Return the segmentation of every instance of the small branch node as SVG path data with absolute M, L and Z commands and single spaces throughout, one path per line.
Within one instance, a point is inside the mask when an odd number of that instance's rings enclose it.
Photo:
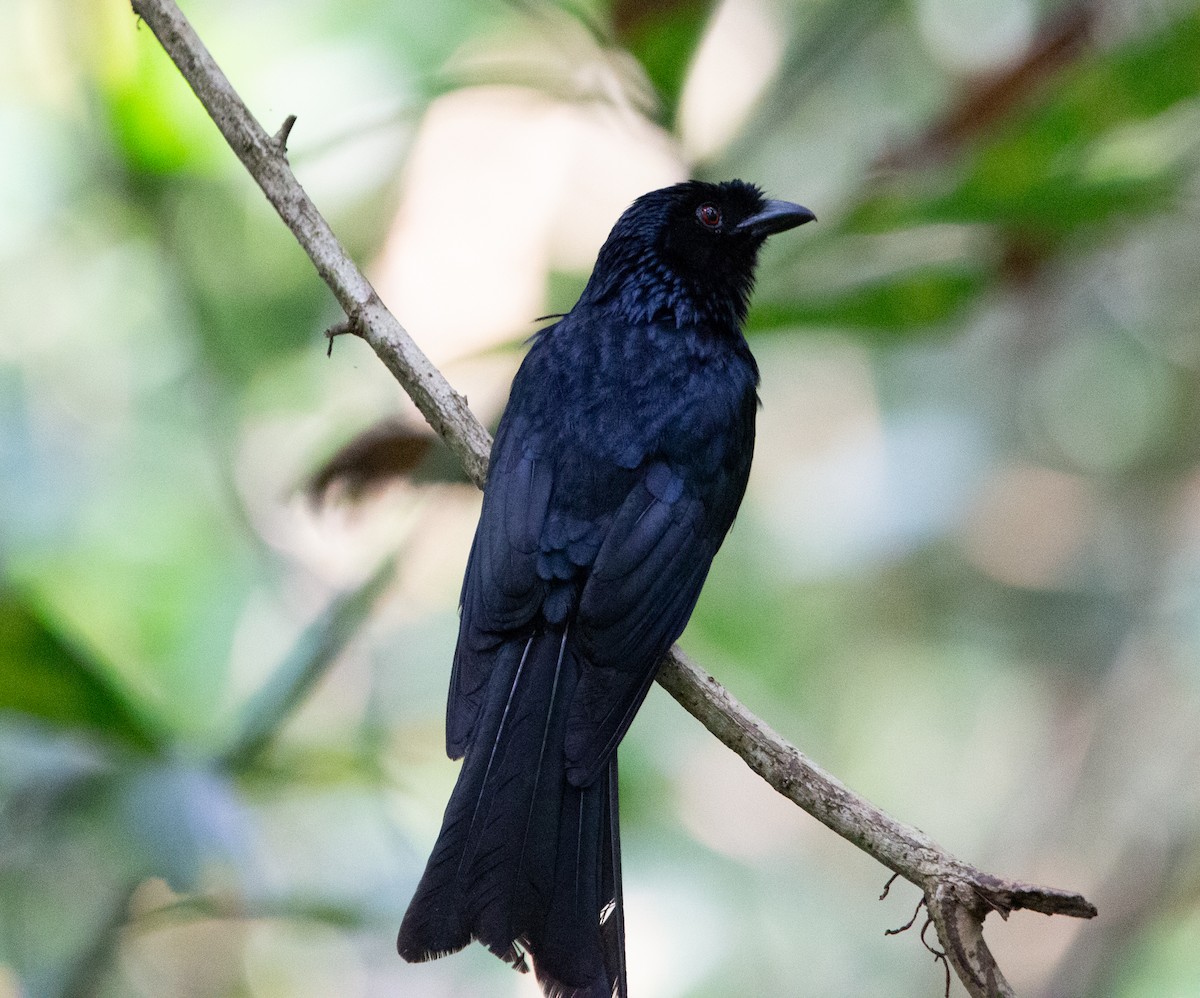
M 972 884 L 970 889 L 992 910 L 999 914 L 1002 919 L 1007 921 L 1012 909 L 1001 904 L 986 892 L 982 890 L 976 885 Z
M 893 875 L 888 879 L 882 892 L 879 896 L 878 900 L 882 901 L 888 896 L 891 886 L 899 876 L 899 873 L 893 873 Z
M 272 142 L 277 148 L 281 155 L 286 156 L 287 150 L 287 142 L 293 127 L 297 120 L 297 116 L 293 114 L 286 117 L 278 130 L 272 138 Z
M 365 337 L 365 328 L 361 316 L 356 313 L 345 318 L 327 329 L 324 334 L 328 341 L 327 352 L 327 357 L 331 357 L 334 339 L 339 336 L 348 335 L 353 335 L 361 338 Z

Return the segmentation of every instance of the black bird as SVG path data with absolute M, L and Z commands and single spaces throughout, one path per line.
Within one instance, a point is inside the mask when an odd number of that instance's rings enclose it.
M 768 236 L 815 219 L 808 208 L 764 198 L 756 186 L 738 180 L 717 184 L 692 181 L 642 195 L 619 219 L 600 252 L 590 280 L 572 312 L 538 333 L 515 378 L 493 445 L 482 510 L 466 570 L 447 710 L 447 752 L 465 759 L 433 853 L 400 928 L 397 949 L 409 962 L 438 958 L 477 940 L 522 971 L 529 953 L 545 993 L 552 998 L 624 998 L 627 994 L 619 844 L 616 748 L 650 687 L 661 658 L 682 631 L 744 494 L 752 457 L 759 373 L 742 333 L 758 251 Z

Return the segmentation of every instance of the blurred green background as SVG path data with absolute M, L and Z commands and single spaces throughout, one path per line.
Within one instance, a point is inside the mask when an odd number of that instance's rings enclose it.
M 184 9 L 269 132 L 294 112 L 291 159 L 299 177 L 400 318 L 486 421 L 494 421 L 535 316 L 569 307 L 611 222 L 636 194 L 687 176 L 747 178 L 816 210 L 820 223 L 776 239 L 765 254 L 749 334 L 764 374 L 760 437 L 749 495 L 682 643 L 755 711 L 860 792 L 985 870 L 1083 891 L 1101 910 L 1090 924 L 1021 913 L 987 928 L 1000 962 L 1023 996 L 1200 996 L 1200 7 L 1180 0 L 721 0 L 440 0 L 191 0 Z M 429 966 L 403 965 L 392 944 L 457 770 L 442 754 L 441 715 L 456 622 L 455 600 L 479 498 L 433 472 L 380 481 L 370 466 L 409 466 L 417 417 L 365 345 L 341 339 L 327 361 L 321 332 L 340 317 L 332 299 L 148 32 L 120 0 L 4 0 L 0 7 L 0 996 L 534 996 L 538 989 L 477 947 Z M 653 997 L 939 995 L 943 976 L 914 935 L 882 935 L 908 919 L 918 893 L 901 883 L 880 903 L 885 870 L 780 799 L 656 688 L 621 750 L 631 990 Z M 341 446 L 384 419 L 392 422 L 341 462 L 352 471 L 311 498 L 305 484 Z

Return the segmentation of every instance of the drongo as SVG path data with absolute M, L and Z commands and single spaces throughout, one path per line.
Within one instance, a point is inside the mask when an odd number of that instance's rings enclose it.
M 746 487 L 753 449 L 759 374 L 742 332 L 759 249 L 768 236 L 815 219 L 811 210 L 765 197 L 756 186 L 737 180 L 722 183 L 686 182 L 641 196 L 616 221 L 576 307 L 536 335 L 514 381 L 494 442 L 482 508 L 462 587 L 460 629 L 451 672 L 446 724 L 447 752 L 464 760 L 436 845 L 399 931 L 398 952 L 412 962 L 457 952 L 474 939 L 523 971 L 529 954 L 546 995 L 558 998 L 623 998 L 627 995 L 618 820 L 617 746 L 646 695 L 663 655 L 684 629 L 715 555 L 735 517 Z

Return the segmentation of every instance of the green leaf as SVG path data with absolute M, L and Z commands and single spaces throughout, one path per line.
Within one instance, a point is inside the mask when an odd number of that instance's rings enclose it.
M 331 666 L 350 639 L 355 635 L 394 574 L 394 561 L 389 558 L 363 586 L 335 599 L 316 621 L 307 628 L 292 651 L 245 706 L 239 732 L 222 756 L 223 765 L 234 769 L 243 767 L 264 749 Z
M 10 589 L 0 589 L 0 711 L 12 711 L 64 728 L 84 730 L 141 750 L 155 751 L 162 740 L 137 705 L 108 677 L 106 670 L 63 637 L 30 603 Z
M 712 0 L 673 0 L 667 3 L 649 3 L 624 0 L 614 6 L 613 16 L 618 36 L 641 63 L 662 101 L 668 125 L 673 122 L 690 64 L 708 23 L 713 5 Z

